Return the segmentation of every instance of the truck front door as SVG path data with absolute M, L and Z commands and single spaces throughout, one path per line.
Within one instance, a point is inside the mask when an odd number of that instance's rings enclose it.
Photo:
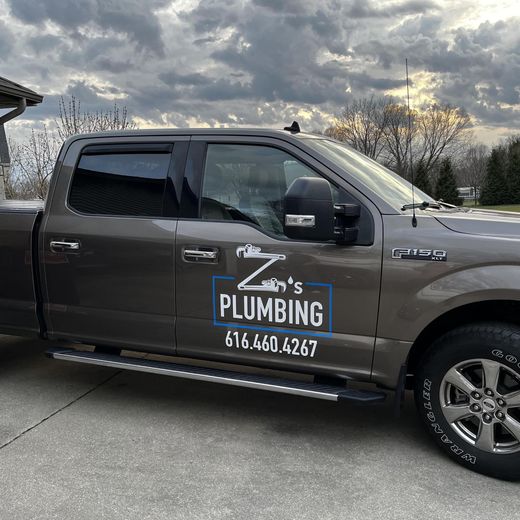
M 355 197 L 342 180 L 295 146 L 272 138 L 235 137 L 204 138 L 197 135 L 191 142 L 176 245 L 177 351 L 179 355 L 318 373 L 335 373 L 348 376 L 369 377 L 374 349 L 381 266 L 381 219 L 374 207 L 359 194 Z M 292 181 L 301 176 L 323 176 L 331 182 L 336 201 L 361 203 L 360 239 L 356 245 L 340 245 L 330 242 L 305 242 L 287 239 L 283 231 L 283 195 Z

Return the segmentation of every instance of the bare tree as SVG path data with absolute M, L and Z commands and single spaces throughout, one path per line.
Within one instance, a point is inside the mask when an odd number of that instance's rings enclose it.
M 25 199 L 45 199 L 48 189 L 49 180 L 53 170 L 59 148 L 59 141 L 50 134 L 45 126 L 42 131 L 32 130 L 29 140 L 25 143 L 10 142 L 12 166 L 7 185 L 8 198 L 14 197 Z
M 471 134 L 470 128 L 471 124 L 469 115 L 463 109 L 446 104 L 437 104 L 410 111 L 412 125 L 409 131 L 408 122 L 409 112 L 407 106 L 398 103 L 391 97 L 376 98 L 372 97 L 352 101 L 347 105 L 331 127 L 325 131 L 326 135 L 348 143 L 361 152 L 380 161 L 404 177 L 410 178 L 410 163 L 414 165 L 423 164 L 427 175 L 432 175 L 442 157 L 460 154 L 467 145 Z
M 416 160 L 422 160 L 428 172 L 436 167 L 441 157 L 455 155 L 465 148 L 471 135 L 470 129 L 471 123 L 470 117 L 463 109 L 446 104 L 441 105 L 435 104 L 422 111 L 416 119 L 417 132 L 415 141 L 416 151 L 415 156 Z
M 59 103 L 57 120 L 55 119 L 56 133 L 52 133 L 45 127 L 41 131 L 33 130 L 27 142 L 18 142 L 10 141 L 11 159 L 12 168 L 6 181 L 6 194 L 8 198 L 31 199 L 35 198 L 44 199 L 47 193 L 50 178 L 61 143 L 72 135 L 108 130 L 121 130 L 138 128 L 129 116 L 126 107 L 120 108 L 116 103 L 111 110 L 91 112 L 82 111 L 81 102 L 73 96 L 67 101 L 62 97 Z
M 23 199 L 22 192 L 22 188 L 18 176 L 14 175 L 13 165 L 16 160 L 17 147 L 14 141 L 10 137 L 8 143 L 9 149 L 9 153 L 11 160 L 11 167 L 4 170 L 4 175 L 5 195 L 7 199 Z
M 58 117 L 55 121 L 59 138 L 63 141 L 74 135 L 79 134 L 110 130 L 119 130 L 134 129 L 138 127 L 128 116 L 127 108 L 123 106 L 121 109 L 115 102 L 111 110 L 91 112 L 84 112 L 81 108 L 81 101 L 73 96 L 67 101 L 61 96 L 59 103 L 59 112 Z
M 387 112 L 386 107 L 394 102 L 390 97 L 377 98 L 373 97 L 367 98 L 357 99 L 346 105 L 341 114 L 335 121 L 331 128 L 327 129 L 326 134 L 339 140 L 344 141 L 371 158 L 378 159 L 382 152 L 385 144 L 384 137 L 384 132 L 387 125 Z
M 410 178 L 410 149 L 417 133 L 417 126 L 415 123 L 419 114 L 415 111 L 411 111 L 410 116 L 411 124 L 409 129 L 408 114 L 408 109 L 406 106 L 393 103 L 386 107 L 386 125 L 384 129 L 385 147 L 383 151 L 383 155 L 386 165 L 405 178 Z
M 482 144 L 472 144 L 467 150 L 463 157 L 457 170 L 459 181 L 462 185 L 472 187 L 474 191 L 475 197 L 475 206 L 478 201 L 478 194 L 483 184 L 487 169 L 487 164 L 489 153 L 488 148 Z

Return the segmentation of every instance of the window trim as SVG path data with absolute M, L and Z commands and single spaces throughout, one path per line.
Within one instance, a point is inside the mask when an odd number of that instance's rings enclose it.
M 82 150 L 80 156 L 85 155 L 94 155 L 131 154 L 137 153 L 144 154 L 160 154 L 173 153 L 174 143 L 114 143 L 112 144 L 90 144 L 85 146 Z
M 181 191 L 181 200 L 179 218 L 200 219 L 202 185 L 206 162 L 208 142 L 197 140 L 191 140 L 189 146 L 185 166 Z M 193 204 L 192 195 L 195 200 L 195 204 Z
M 174 163 L 174 154 L 175 146 L 177 141 L 168 141 L 148 142 L 144 143 L 136 142 L 106 143 L 88 143 L 79 151 L 69 180 L 65 201 L 65 208 L 69 211 L 79 216 L 85 217 L 106 218 L 145 219 L 145 220 L 156 219 L 169 219 L 178 217 L 165 216 L 166 191 L 169 177 L 172 175 L 174 181 L 175 174 L 172 170 Z M 161 215 L 152 216 L 148 215 L 128 215 L 113 213 L 86 213 L 79 210 L 71 205 L 70 198 L 74 179 L 83 155 L 101 155 L 124 154 L 128 155 L 135 154 L 148 154 L 169 154 L 170 158 L 168 163 L 161 199 Z M 182 164 L 180 169 L 184 170 L 184 164 Z M 96 150 L 89 153 L 90 150 Z

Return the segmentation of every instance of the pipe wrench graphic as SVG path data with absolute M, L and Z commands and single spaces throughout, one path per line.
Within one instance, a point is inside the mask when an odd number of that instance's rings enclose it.
M 281 293 L 285 292 L 287 287 L 286 282 L 280 281 L 276 278 L 262 280 L 260 285 L 256 284 L 247 285 L 250 281 L 277 261 L 286 259 L 286 255 L 280 254 L 262 253 L 261 248 L 248 244 L 246 245 L 237 247 L 236 252 L 238 258 L 251 259 L 263 259 L 268 260 L 267 262 L 238 284 L 237 288 L 242 291 L 246 290 L 251 291 L 257 291 Z

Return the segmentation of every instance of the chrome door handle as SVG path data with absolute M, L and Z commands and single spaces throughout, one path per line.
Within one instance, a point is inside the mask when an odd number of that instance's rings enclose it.
M 218 250 L 215 248 L 200 248 L 195 249 L 183 249 L 183 256 L 184 260 L 189 261 L 198 262 L 196 261 L 207 262 L 216 262 L 218 258 Z
M 65 240 L 51 240 L 50 244 L 50 248 L 52 252 L 59 252 L 76 251 L 80 251 L 80 244 L 78 241 L 70 240 L 71 241 Z

